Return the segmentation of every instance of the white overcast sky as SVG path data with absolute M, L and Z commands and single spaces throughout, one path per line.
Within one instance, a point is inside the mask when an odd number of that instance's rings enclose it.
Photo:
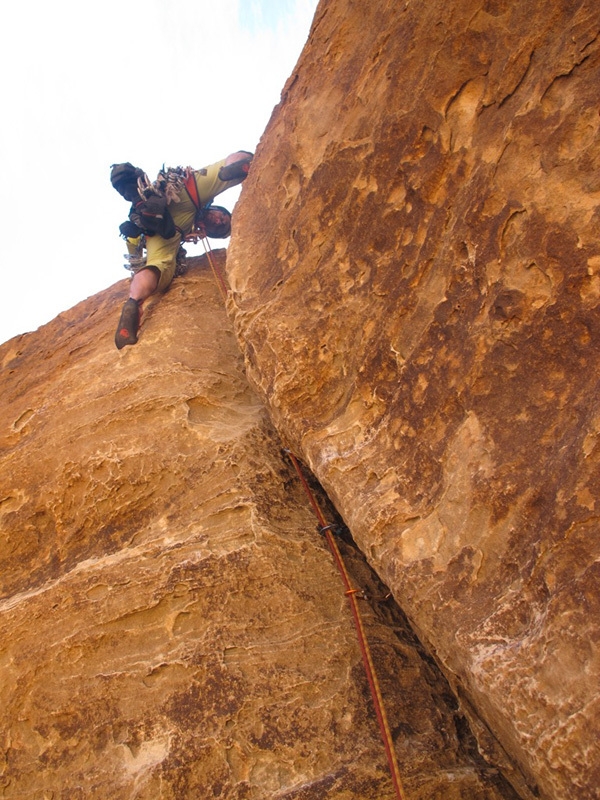
M 153 178 L 163 164 L 203 167 L 238 149 L 254 150 L 307 39 L 318 0 L 104 0 L 96 4 L 73 0 L 21 0 L 3 5 L 2 18 L 0 152 L 2 160 L 1 227 L 3 243 L 0 301 L 0 342 L 43 325 L 68 308 L 129 275 L 123 268 L 125 246 L 117 230 L 129 207 L 109 185 L 110 164 L 129 160 Z M 240 191 L 235 189 L 220 196 L 219 202 L 231 209 Z M 189 255 L 205 252 L 192 246 Z

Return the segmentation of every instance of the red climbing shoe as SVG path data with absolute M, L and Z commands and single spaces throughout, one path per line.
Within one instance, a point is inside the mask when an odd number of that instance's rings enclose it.
M 128 345 L 134 345 L 137 341 L 137 334 L 139 326 L 140 316 L 139 304 L 135 299 L 129 298 L 124 305 L 115 336 L 115 342 L 116 346 L 119 350 Z

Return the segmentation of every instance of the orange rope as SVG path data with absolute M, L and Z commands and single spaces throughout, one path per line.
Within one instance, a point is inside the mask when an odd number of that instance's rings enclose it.
M 402 784 L 392 737 L 387 718 L 379 685 L 361 617 L 356 595 L 360 591 L 353 588 L 339 548 L 331 532 L 332 526 L 327 524 L 296 458 L 290 450 L 286 449 L 300 479 L 313 509 L 321 526 L 320 530 L 325 536 L 344 583 L 354 619 L 364 665 L 371 691 L 389 765 L 393 783 L 398 800 L 407 800 Z
M 224 277 L 218 269 L 213 259 L 210 245 L 207 241 L 206 236 L 202 237 L 202 242 L 207 256 L 212 270 L 215 277 L 216 278 L 224 300 L 226 301 L 228 289 Z
M 196 244 L 199 238 L 201 239 L 213 273 L 219 285 L 224 301 L 227 297 L 227 286 L 223 276 L 216 266 L 212 257 L 212 251 L 206 237 L 204 230 L 196 227 L 185 237 L 185 241 L 190 241 Z M 187 176 L 184 185 L 187 192 L 192 202 L 196 209 L 197 213 L 201 213 L 201 206 L 196 181 L 193 173 Z
M 345 586 L 354 619 L 364 666 L 371 692 L 389 765 L 396 796 L 400 800 L 406 800 L 389 725 L 387 718 L 379 685 L 361 617 L 356 596 L 360 591 L 352 586 L 351 582 L 339 549 L 331 532 L 332 526 L 327 524 L 323 515 L 303 474 L 297 459 L 290 450 L 286 449 L 300 479 L 320 525 L 320 530 L 325 536 Z M 223 294 L 223 298 L 227 299 L 227 287 L 223 278 L 213 261 L 211 249 L 205 237 L 201 237 L 209 262 Z

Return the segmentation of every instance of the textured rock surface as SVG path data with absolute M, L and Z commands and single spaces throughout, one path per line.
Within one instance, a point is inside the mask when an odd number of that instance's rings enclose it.
M 262 405 L 245 380 L 241 356 L 216 285 L 203 259 L 199 259 L 160 302 L 147 311 L 139 345 L 118 352 L 113 345 L 114 328 L 125 292 L 124 282 L 72 309 L 38 331 L 0 346 L 2 373 L 0 447 L 0 796 L 12 800 L 84 799 L 188 800 L 206 798 L 314 800 L 392 800 L 393 791 L 343 586 L 297 479 L 281 454 L 281 446 Z M 364 606 L 365 620 L 410 800 L 515 800 L 511 787 L 480 758 L 446 682 L 422 651 L 404 621 L 355 549 L 341 542 L 356 579 L 375 600 Z
M 600 784 L 599 526 L 600 222 L 600 7 L 596 1 L 432 0 L 426 3 L 331 0 L 320 3 L 309 42 L 263 137 L 236 216 L 227 269 L 234 292 L 230 308 L 252 381 L 266 400 L 278 430 L 313 469 L 364 551 L 456 688 L 466 707 L 475 707 L 534 793 L 556 800 L 597 798 Z

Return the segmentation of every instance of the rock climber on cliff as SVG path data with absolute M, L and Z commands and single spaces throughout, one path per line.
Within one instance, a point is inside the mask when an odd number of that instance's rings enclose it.
M 192 231 L 213 238 L 226 238 L 230 234 L 231 216 L 225 208 L 210 205 L 214 197 L 245 180 L 254 154 L 244 151 L 239 151 L 216 163 L 198 170 L 178 167 L 161 170 L 157 179 L 151 184 L 143 171 L 128 163 L 113 165 L 111 169 L 111 183 L 124 198 L 132 203 L 129 220 L 121 225 L 121 233 L 126 240 L 128 250 L 131 256 L 137 253 L 139 259 L 131 258 L 131 267 L 134 273 L 130 285 L 129 297 L 123 307 L 115 336 L 115 344 L 118 349 L 137 343 L 142 303 L 154 293 L 166 291 L 175 275 L 177 254 L 182 240 Z M 142 244 L 146 251 L 145 259 L 139 254 Z

